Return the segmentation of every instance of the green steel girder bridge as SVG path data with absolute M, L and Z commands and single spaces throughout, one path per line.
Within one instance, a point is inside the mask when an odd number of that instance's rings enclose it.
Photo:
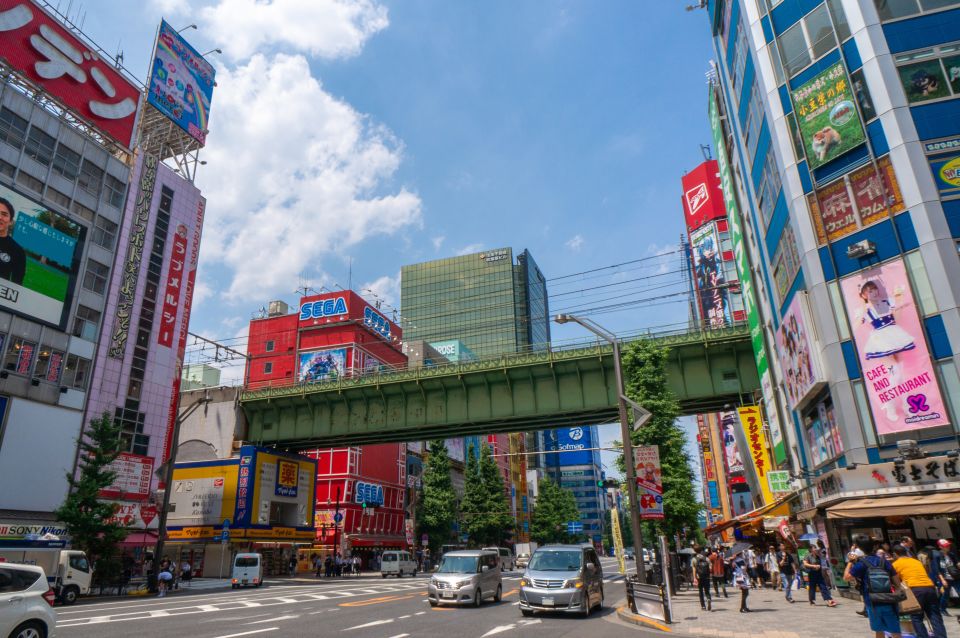
M 605 423 L 618 420 L 617 393 L 611 347 L 608 343 L 514 354 L 476 361 L 343 378 L 333 381 L 245 390 L 240 399 L 249 423 L 248 441 L 295 450 L 383 442 L 394 442 Z M 746 325 L 668 335 L 643 336 L 670 348 L 667 383 L 679 400 L 684 415 L 713 411 L 748 401 L 760 385 Z

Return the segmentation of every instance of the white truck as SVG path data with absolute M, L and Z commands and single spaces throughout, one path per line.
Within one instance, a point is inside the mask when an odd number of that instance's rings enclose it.
M 42 567 L 52 588 L 61 602 L 66 605 L 74 604 L 79 596 L 89 594 L 93 575 L 93 569 L 83 551 L 65 549 L 66 542 L 62 540 L 52 541 L 39 541 L 0 540 L 0 562 L 33 565 Z
M 535 542 L 528 543 L 515 543 L 515 566 L 521 570 L 526 569 L 528 563 L 532 555 L 538 546 Z

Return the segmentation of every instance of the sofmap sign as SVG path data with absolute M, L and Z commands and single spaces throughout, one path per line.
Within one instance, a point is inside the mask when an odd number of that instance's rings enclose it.
M 792 92 L 792 98 L 807 160 L 812 170 L 818 168 L 863 143 L 865 136 L 855 105 L 855 100 L 847 75 L 841 62 L 837 62 Z
M 772 388 L 762 326 L 756 304 L 756 298 L 745 247 L 739 209 L 737 205 L 733 180 L 721 125 L 717 100 L 721 98 L 711 90 L 709 102 L 709 116 L 720 175 L 720 180 L 727 214 L 728 226 L 741 288 L 758 374 L 763 388 Z M 774 418 L 769 425 L 778 430 L 772 437 L 775 441 L 774 454 L 778 463 L 786 460 L 786 453 L 778 423 Z M 764 400 L 767 406 L 774 406 L 772 393 L 764 392 Z
M 355 488 L 354 502 L 358 504 L 365 503 L 372 505 L 382 506 L 384 502 L 384 493 L 382 485 L 362 482 L 357 482 Z
M 339 297 L 307 302 L 303 303 L 300 308 L 300 315 L 299 320 L 304 321 L 326 317 L 346 315 L 348 311 L 345 297 L 341 296 Z
M 12 67 L 89 124 L 129 148 L 132 142 L 140 93 L 139 89 L 113 66 L 113 62 L 102 59 L 97 51 L 80 40 L 31 0 L 0 0 L 0 57 L 6 60 Z

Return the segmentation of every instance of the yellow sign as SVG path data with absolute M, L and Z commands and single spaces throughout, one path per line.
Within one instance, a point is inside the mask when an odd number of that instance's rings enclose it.
M 278 470 L 277 482 L 279 486 L 296 488 L 298 484 L 298 471 L 299 467 L 297 463 L 286 461 L 279 461 Z
M 951 160 L 942 166 L 939 171 L 939 176 L 941 180 L 954 186 L 960 186 L 960 157 Z
M 738 407 L 738 414 L 746 439 L 748 448 L 758 482 L 761 488 L 764 505 L 773 503 L 775 499 L 771 491 L 767 474 L 773 469 L 765 435 L 759 405 Z
M 618 513 L 617 507 L 611 508 L 611 529 L 615 552 L 618 562 L 620 574 L 625 574 L 626 570 L 623 545 Z
M 216 533 L 215 529 L 211 526 L 203 526 L 201 527 L 186 527 L 179 529 L 174 529 L 168 530 L 167 535 L 168 539 L 196 539 L 210 537 L 212 538 Z

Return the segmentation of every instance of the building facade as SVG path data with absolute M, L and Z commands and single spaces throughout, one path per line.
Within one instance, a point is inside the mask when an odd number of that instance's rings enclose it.
M 576 427 L 542 431 L 544 455 L 544 474 L 556 482 L 562 488 L 571 492 L 576 500 L 584 533 L 593 543 L 602 543 L 604 512 L 606 508 L 606 493 L 602 483 L 604 478 L 599 449 L 599 437 L 596 426 L 576 426 Z
M 960 88 L 957 84 L 960 2 L 861 0 L 711 0 L 707 2 L 717 62 L 708 106 L 724 194 L 740 273 L 754 293 L 748 299 L 748 313 L 764 385 L 764 397 L 772 437 L 784 436 L 784 461 L 805 477 L 794 522 L 843 550 L 861 534 L 889 540 L 908 529 L 921 540 L 960 532 L 947 513 L 960 488 L 946 452 L 956 450 L 960 385 L 955 348 L 960 341 L 960 260 L 957 247 L 960 236 Z M 897 495 L 932 492 L 945 502 L 933 507 L 895 503 Z M 875 469 L 873 482 L 858 479 L 847 469 L 855 466 Z M 923 457 L 936 478 L 909 471 Z M 863 497 L 888 497 L 885 508 L 868 508 Z

